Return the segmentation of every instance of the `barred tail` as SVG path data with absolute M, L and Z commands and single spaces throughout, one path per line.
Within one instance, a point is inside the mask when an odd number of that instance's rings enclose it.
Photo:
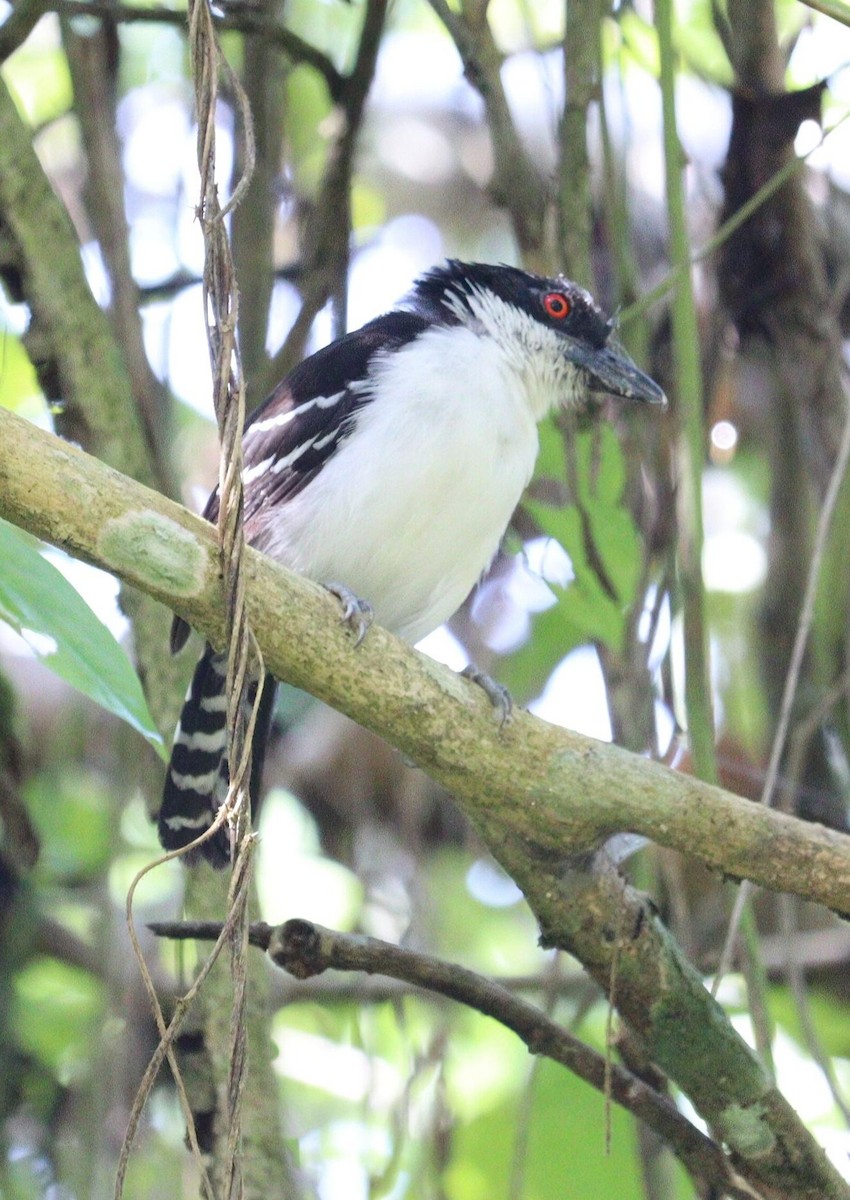
M 191 843 L 212 824 L 227 792 L 229 777 L 227 757 L 226 708 L 226 656 L 216 653 L 208 644 L 196 667 L 184 704 L 174 740 L 158 822 L 160 840 L 165 849 L 172 850 Z M 265 749 L 274 705 L 276 682 L 267 675 L 255 728 L 250 793 L 252 805 L 256 808 Z M 230 861 L 229 830 L 225 827 L 201 846 L 199 853 L 214 866 L 223 867 Z
M 174 740 L 159 817 L 159 838 L 168 851 L 187 845 L 209 827 L 226 795 L 228 780 L 226 717 L 226 658 L 207 645 L 196 667 L 183 707 Z M 202 855 L 215 865 L 224 865 L 229 859 L 227 830 L 223 830 L 200 848 Z

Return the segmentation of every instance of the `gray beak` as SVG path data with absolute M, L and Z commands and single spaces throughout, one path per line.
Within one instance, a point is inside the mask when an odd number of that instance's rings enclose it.
M 574 340 L 566 354 L 569 360 L 585 371 L 588 377 L 588 385 L 591 391 L 606 393 L 627 399 L 667 407 L 667 397 L 657 383 L 637 367 L 624 349 L 607 345 L 601 348 L 593 348 Z

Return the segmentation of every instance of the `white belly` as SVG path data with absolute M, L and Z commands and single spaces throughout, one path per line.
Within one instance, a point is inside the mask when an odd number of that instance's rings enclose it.
M 414 642 L 441 624 L 459 607 L 495 554 L 513 511 L 532 474 L 538 450 L 537 430 L 523 387 L 494 342 L 468 331 L 465 339 L 455 330 L 432 330 L 380 364 L 378 397 L 360 410 L 357 434 L 347 440 L 306 489 L 270 518 L 255 543 L 274 558 L 320 582 L 340 581 L 373 605 L 377 622 Z M 445 353 L 447 331 L 453 354 Z

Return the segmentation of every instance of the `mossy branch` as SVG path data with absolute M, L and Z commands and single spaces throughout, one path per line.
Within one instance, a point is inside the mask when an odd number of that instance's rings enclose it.
M 549 724 L 522 711 L 501 731 L 479 689 L 377 627 L 356 654 L 338 615 L 337 603 L 325 591 L 252 550 L 248 551 L 249 615 L 272 672 L 281 679 L 307 690 L 389 740 L 454 793 L 487 838 L 497 846 L 507 833 L 527 839 L 530 853 L 562 858 L 594 848 L 607 835 L 627 830 L 691 855 L 722 874 L 820 902 L 840 913 L 850 915 L 850 837 L 762 807 L 638 756 Z M 114 574 L 172 608 L 215 644 L 222 645 L 223 623 L 214 531 L 203 519 L 7 411 L 0 409 L 0 516 Z

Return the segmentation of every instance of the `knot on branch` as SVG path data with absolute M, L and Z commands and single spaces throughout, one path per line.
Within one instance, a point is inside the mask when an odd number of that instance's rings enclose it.
M 305 919 L 292 919 L 274 929 L 268 949 L 268 954 L 277 965 L 298 979 L 306 979 L 323 972 L 328 967 L 327 956 L 323 951 L 321 930 L 316 926 Z

